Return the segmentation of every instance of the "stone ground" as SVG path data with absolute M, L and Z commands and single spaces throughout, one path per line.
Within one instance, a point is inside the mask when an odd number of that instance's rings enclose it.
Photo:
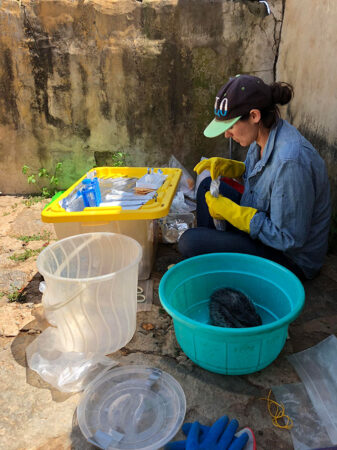
M 2 221 L 0 240 L 0 448 L 9 450 L 66 449 L 85 450 L 93 448 L 82 436 L 76 421 L 76 408 L 82 394 L 64 394 L 53 388 L 26 366 L 25 349 L 47 325 L 44 319 L 38 287 L 41 280 L 36 268 L 36 254 L 54 238 L 53 226 L 40 222 L 40 213 L 45 202 L 34 203 L 22 196 L 0 196 L 0 214 Z M 112 357 L 122 364 L 143 364 L 161 368 L 176 378 L 184 389 L 187 401 L 186 421 L 198 420 L 202 423 L 209 424 L 225 413 L 238 419 L 241 426 L 249 426 L 255 431 L 258 450 L 293 449 L 289 431 L 274 428 L 267 410 L 267 403 L 260 398 L 266 397 L 271 386 L 300 381 L 286 356 L 310 347 L 337 331 L 337 256 L 329 255 L 319 278 L 305 283 L 306 305 L 301 315 L 289 328 L 290 337 L 277 360 L 264 370 L 250 375 L 240 376 L 225 376 L 212 373 L 198 367 L 185 356 L 176 341 L 171 319 L 160 306 L 158 295 L 159 282 L 168 265 L 179 261 L 179 256 L 174 246 L 161 244 L 158 249 L 157 257 L 151 277 L 154 283 L 154 303 L 151 311 L 138 313 L 137 330 L 131 342 Z

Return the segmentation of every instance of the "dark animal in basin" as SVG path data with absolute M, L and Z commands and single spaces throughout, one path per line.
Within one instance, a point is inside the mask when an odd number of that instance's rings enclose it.
M 256 311 L 254 304 L 245 294 L 237 290 L 229 288 L 222 288 L 213 292 L 210 298 L 209 311 L 210 309 L 210 323 L 215 326 L 233 328 L 238 328 L 253 327 L 261 325 L 262 321 L 260 316 Z

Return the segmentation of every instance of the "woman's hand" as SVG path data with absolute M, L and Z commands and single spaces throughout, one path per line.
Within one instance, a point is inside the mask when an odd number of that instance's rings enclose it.
M 247 233 L 250 233 L 250 223 L 255 214 L 258 212 L 257 209 L 251 207 L 241 206 L 227 198 L 220 195 L 217 197 L 213 197 L 209 191 L 205 194 L 205 198 L 209 209 L 210 216 L 218 220 L 226 220 L 232 224 L 235 227 Z
M 194 167 L 194 171 L 198 174 L 205 170 L 210 170 L 211 178 L 214 180 L 218 178 L 218 176 L 224 176 L 230 178 L 236 178 L 240 177 L 245 171 L 245 164 L 239 161 L 217 157 L 213 157 L 211 158 L 202 160 Z

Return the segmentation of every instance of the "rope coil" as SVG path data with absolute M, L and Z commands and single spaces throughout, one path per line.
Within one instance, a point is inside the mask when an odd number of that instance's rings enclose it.
M 268 404 L 268 411 L 270 415 L 272 418 L 272 422 L 275 427 L 282 429 L 286 429 L 290 430 L 293 426 L 293 420 L 289 416 L 285 414 L 285 409 L 284 405 L 277 402 L 271 399 L 270 396 L 272 391 L 270 390 L 267 398 L 260 398 L 260 400 L 266 400 Z M 279 424 L 279 420 L 283 418 L 284 420 L 284 424 Z

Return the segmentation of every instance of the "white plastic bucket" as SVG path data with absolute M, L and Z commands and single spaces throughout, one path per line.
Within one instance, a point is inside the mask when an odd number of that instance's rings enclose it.
M 64 351 L 73 351 L 87 353 L 92 352 L 106 354 L 112 353 L 118 350 L 131 340 L 136 328 L 137 296 L 138 266 L 142 256 L 142 249 L 138 242 L 128 236 L 112 233 L 97 232 L 72 236 L 59 241 L 47 247 L 39 256 L 37 260 L 38 269 L 45 279 L 46 285 L 42 300 L 48 320 L 58 328 L 60 337 L 60 345 Z

